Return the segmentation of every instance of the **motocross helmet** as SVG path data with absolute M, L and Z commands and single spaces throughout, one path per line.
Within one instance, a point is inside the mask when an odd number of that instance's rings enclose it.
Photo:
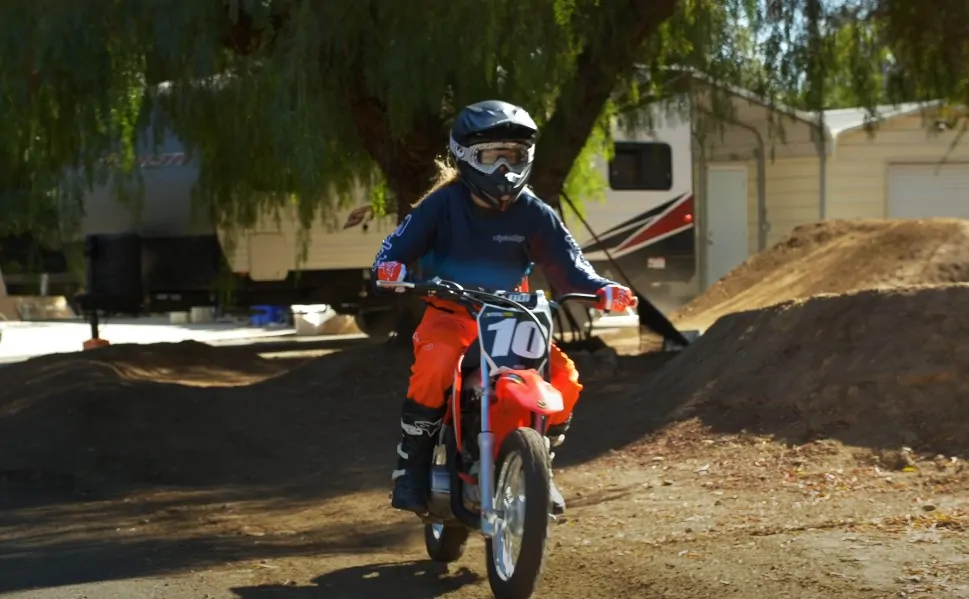
M 502 101 L 490 100 L 472 104 L 462 109 L 456 117 L 451 129 L 449 147 L 455 160 L 463 182 L 471 192 L 498 210 L 506 210 L 521 194 L 530 179 L 534 157 L 534 148 L 538 133 L 538 127 L 530 115 L 522 108 Z

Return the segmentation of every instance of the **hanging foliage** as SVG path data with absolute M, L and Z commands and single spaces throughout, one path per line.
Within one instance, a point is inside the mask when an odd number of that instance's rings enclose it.
M 170 127 L 201 163 L 194 201 L 223 228 L 249 228 L 261 215 L 293 210 L 305 230 L 316 220 L 329 218 L 359 190 L 369 191 L 379 212 L 403 214 L 434 176 L 434 158 L 444 153 L 449 122 L 461 105 L 487 98 L 501 98 L 527 107 L 542 127 L 533 184 L 550 201 L 564 185 L 573 198 L 597 199 L 604 188 L 593 158 L 610 150 L 612 115 L 647 98 L 683 103 L 673 91 L 684 68 L 758 93 L 770 102 L 795 101 L 814 111 L 833 100 L 867 106 L 886 100 L 945 98 L 957 103 L 969 100 L 965 36 L 969 10 L 963 0 L 917 3 L 901 0 L 499 0 L 484 3 L 396 2 L 369 0 L 202 0 L 176 4 L 161 0 L 7 0 L 0 9 L 6 27 L 0 41 L 0 192 L 6 232 L 56 227 L 81 215 L 84 195 L 96 184 L 111 184 L 120 200 L 138 202 L 137 149 L 149 123 L 156 133 Z

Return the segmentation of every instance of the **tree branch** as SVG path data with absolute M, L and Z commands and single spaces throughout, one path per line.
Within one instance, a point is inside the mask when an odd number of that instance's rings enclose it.
M 600 25 L 589 35 L 593 36 L 578 57 L 574 76 L 560 91 L 552 118 L 543 129 L 536 153 L 536 169 L 531 180 L 531 186 L 539 196 L 551 203 L 555 203 L 576 158 L 584 146 L 598 118 L 621 78 L 630 74 L 635 68 L 639 52 L 647 39 L 662 23 L 673 15 L 678 4 L 678 0 L 611 0 L 602 3 L 596 18 Z

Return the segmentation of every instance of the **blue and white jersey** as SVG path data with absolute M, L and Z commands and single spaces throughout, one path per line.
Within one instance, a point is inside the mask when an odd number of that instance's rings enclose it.
M 613 282 L 597 275 L 556 212 L 527 189 L 507 211 L 501 212 L 480 207 L 473 202 L 466 187 L 458 182 L 439 189 L 424 199 L 383 242 L 375 262 L 393 261 L 409 264 L 419 262 L 422 278 L 439 277 L 469 287 L 478 287 L 490 290 L 512 290 L 519 286 L 533 263 L 539 265 L 558 293 L 592 293 Z

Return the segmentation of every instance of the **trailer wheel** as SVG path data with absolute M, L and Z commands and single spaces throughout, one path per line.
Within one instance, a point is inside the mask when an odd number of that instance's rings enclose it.
M 386 338 L 396 329 L 397 316 L 395 310 L 381 309 L 361 309 L 354 317 L 355 324 L 361 332 L 371 337 L 380 338 Z

